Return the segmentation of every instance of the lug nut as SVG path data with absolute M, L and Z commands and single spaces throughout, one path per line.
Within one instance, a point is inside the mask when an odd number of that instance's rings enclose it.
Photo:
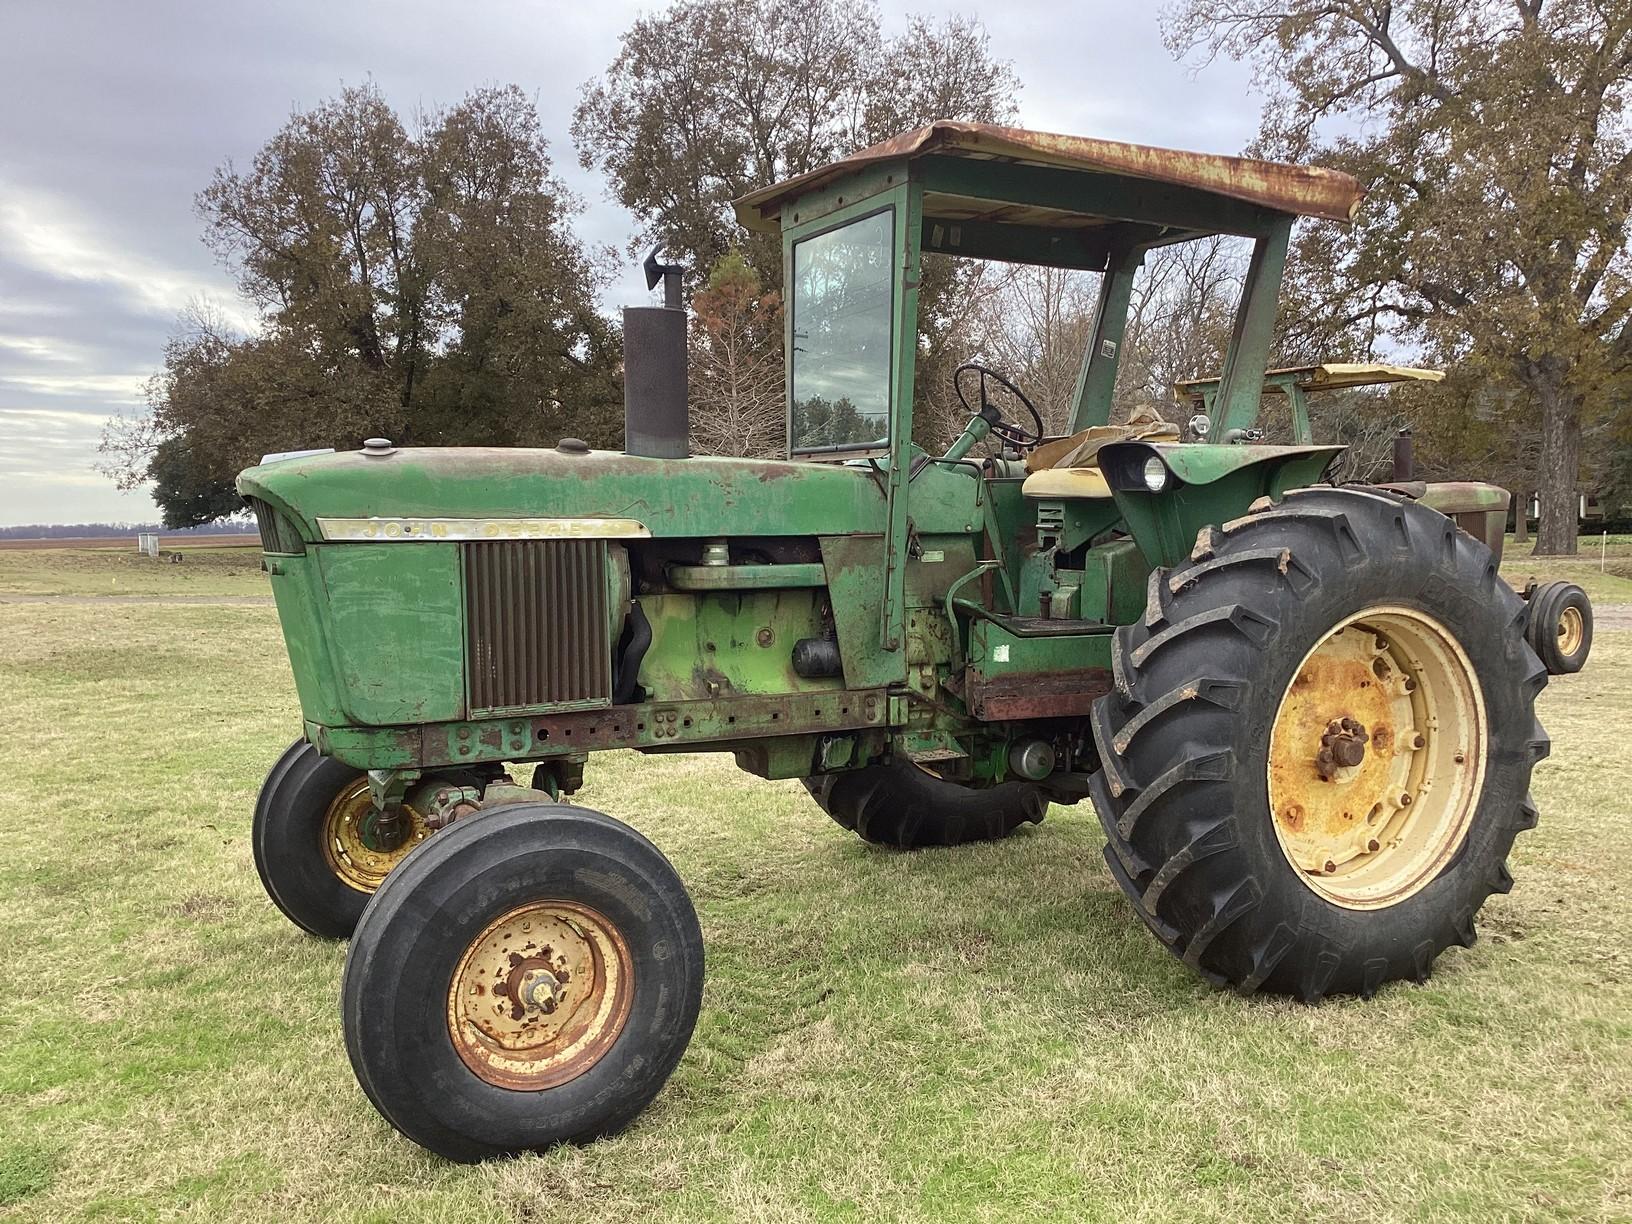
M 1413 801 L 1413 797 L 1408 793 L 1403 793 L 1400 798 L 1400 804 L 1401 808 L 1410 806 Z

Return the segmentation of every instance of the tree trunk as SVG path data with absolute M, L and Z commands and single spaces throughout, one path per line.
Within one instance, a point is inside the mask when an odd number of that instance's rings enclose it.
M 1527 488 L 1522 487 L 1513 490 L 1514 522 L 1513 543 L 1517 545 L 1527 543 L 1529 539 L 1528 526 L 1528 515 L 1530 492 Z
M 1541 449 L 1538 475 L 1540 512 L 1535 551 L 1536 555 L 1574 555 L 1577 551 L 1579 451 L 1580 440 L 1579 397 L 1567 384 L 1565 364 L 1555 358 L 1537 363 L 1537 377 L 1532 383 L 1541 405 Z

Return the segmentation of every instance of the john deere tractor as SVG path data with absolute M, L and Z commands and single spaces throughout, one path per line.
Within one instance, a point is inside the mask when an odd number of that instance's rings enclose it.
M 682 882 L 658 848 L 630 827 L 569 801 L 595 751 L 726 752 L 762 779 L 800 779 L 834 821 L 867 841 L 904 849 L 1003 837 L 1087 797 L 1100 817 L 1109 872 L 1155 937 L 1209 982 L 1315 1000 L 1425 977 L 1448 944 L 1472 944 L 1479 907 L 1512 884 L 1505 860 L 1514 835 L 1536 823 L 1527 783 L 1549 744 L 1532 711 L 1548 673 L 1527 640 L 1526 605 L 1499 579 L 1494 555 L 1507 495 L 1482 486 L 1336 484 L 1341 447 L 1254 440 L 1289 232 L 1299 215 L 1348 222 L 1362 192 L 1339 172 L 942 121 L 740 199 L 736 215 L 751 231 L 781 232 L 786 300 L 787 459 L 756 460 L 688 455 L 684 317 L 676 268 L 648 265 L 667 302 L 626 312 L 627 452 L 598 452 L 569 437 L 552 449 L 417 449 L 373 438 L 355 452 L 286 457 L 245 471 L 237 484 L 255 510 L 304 718 L 303 734 L 269 772 L 254 813 L 254 853 L 272 901 L 310 933 L 351 939 L 342 988 L 345 1040 L 360 1086 L 388 1121 L 423 1146 L 462 1161 L 603 1135 L 628 1124 L 659 1091 L 686 1049 L 702 997 L 702 933 Z M 1022 386 L 974 361 L 953 379 L 968 422 L 944 454 L 912 441 L 920 276 L 926 254 L 1100 272 L 1099 306 L 1063 436 L 1051 436 Z M 1133 277 L 1149 250 L 1217 233 L 1253 242 L 1226 363 L 1198 412 L 1151 410 L 1109 424 Z

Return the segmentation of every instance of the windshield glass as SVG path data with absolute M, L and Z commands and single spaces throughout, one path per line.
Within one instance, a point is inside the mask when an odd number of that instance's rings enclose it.
M 893 212 L 884 211 L 796 243 L 793 252 L 791 392 L 790 440 L 794 452 L 838 445 L 884 444 L 888 435 L 892 325 L 892 278 Z

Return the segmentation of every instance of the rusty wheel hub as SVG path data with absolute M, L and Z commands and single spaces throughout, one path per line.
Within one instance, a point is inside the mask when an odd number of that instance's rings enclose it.
M 366 775 L 341 791 L 330 804 L 323 823 L 322 842 L 326 862 L 340 880 L 357 891 L 372 894 L 395 867 L 430 831 L 422 817 L 405 804 L 402 813 L 407 825 L 403 837 L 390 839 L 396 843 L 384 849 L 373 834 L 370 823 L 375 813 Z
M 1471 664 L 1451 633 L 1436 620 L 1412 608 L 1381 606 L 1347 618 L 1307 655 L 1283 695 L 1271 735 L 1268 771 L 1269 800 L 1278 841 L 1308 887 L 1328 900 L 1351 909 L 1383 908 L 1401 902 L 1435 878 L 1463 842 L 1477 804 L 1485 763 L 1485 710 Z
M 622 935 L 606 916 L 574 902 L 549 900 L 517 907 L 491 922 L 468 947 L 452 976 L 447 999 L 447 1024 L 455 1048 L 464 1064 L 483 1081 L 501 1087 L 532 1092 L 558 1086 L 590 1070 L 612 1046 L 624 1027 L 632 1000 L 632 960 Z

